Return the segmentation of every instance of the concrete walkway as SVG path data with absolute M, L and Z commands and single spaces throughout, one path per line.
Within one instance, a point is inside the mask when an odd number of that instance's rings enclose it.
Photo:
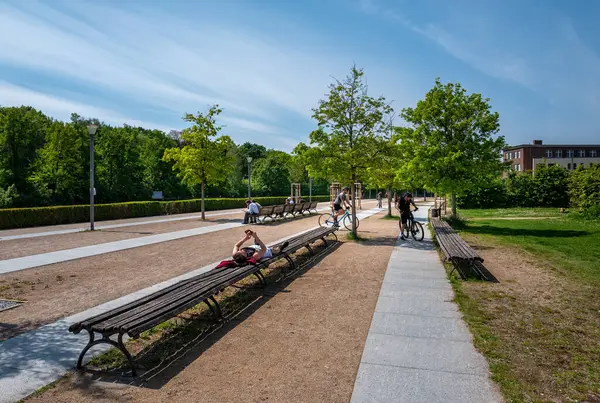
M 352 403 L 381 402 L 465 403 L 470 402 L 484 403 L 501 402 L 502 398 L 489 378 L 487 361 L 473 346 L 470 334 L 453 299 L 454 295 L 428 230 L 422 242 L 399 240 L 390 258 L 363 353 L 351 401 Z M 425 224 L 428 211 L 424 208 L 418 212 L 417 218 Z
M 83 332 L 77 335 L 68 332 L 68 328 L 71 324 L 92 316 L 103 313 L 165 288 L 175 283 L 205 272 L 215 267 L 222 259 L 213 263 L 185 274 L 92 308 L 41 327 L 36 330 L 14 337 L 0 343 L 0 399 L 0 403 L 8 403 L 17 401 L 25 397 L 42 387 L 58 379 L 68 371 L 74 368 L 78 356 L 87 343 L 88 339 L 87 333 Z M 365 219 L 383 210 L 375 208 L 357 213 L 358 219 Z M 85 356 L 88 360 L 96 353 L 104 351 L 108 348 L 101 345 Z M 313 229 L 312 228 L 273 242 L 275 244 Z
M 113 252 L 180 239 L 219 231 L 243 226 L 246 224 L 238 223 L 225 223 L 202 227 L 147 236 L 81 247 L 56 251 L 4 260 L 0 260 L 0 274 L 8 273 L 51 264 L 58 263 Z M 380 211 L 380 209 L 376 208 L 370 210 L 362 211 L 357 214 L 359 220 L 367 217 Z M 329 207 L 322 207 L 316 211 L 329 210 Z
M 39 232 L 16 233 L 27 229 L 28 228 L 5 230 L 0 231 L 0 241 L 32 238 L 73 233 L 88 231 L 89 227 L 89 223 L 79 223 L 75 224 L 67 224 L 58 226 L 44 227 L 38 227 Z M 201 219 L 201 214 L 176 214 L 178 215 L 151 217 L 146 217 L 146 220 L 139 220 L 139 218 L 129 219 L 103 221 L 106 222 L 119 222 L 121 223 L 107 224 L 102 225 L 102 221 L 97 222 L 95 226 L 95 230 L 100 230 L 120 228 L 133 226 L 190 220 Z M 237 209 L 219 210 L 204 213 L 207 218 L 218 216 L 235 215 L 243 215 L 242 208 Z M 318 203 L 318 211 L 325 211 L 329 207 L 323 207 L 330 203 Z M 59 228 L 53 230 L 48 228 Z

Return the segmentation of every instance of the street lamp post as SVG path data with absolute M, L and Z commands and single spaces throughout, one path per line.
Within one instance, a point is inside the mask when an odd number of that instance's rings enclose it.
M 312 177 L 310 177 L 309 180 L 309 202 L 312 202 Z
M 251 168 L 250 166 L 252 161 L 252 157 L 248 156 L 250 157 L 247 157 L 248 169 L 248 200 L 252 199 L 251 198 L 251 181 L 250 183 L 251 177 Z
M 93 124 L 88 125 L 88 130 L 90 143 L 90 230 L 94 232 L 94 198 L 95 194 L 94 175 L 94 137 L 99 126 Z

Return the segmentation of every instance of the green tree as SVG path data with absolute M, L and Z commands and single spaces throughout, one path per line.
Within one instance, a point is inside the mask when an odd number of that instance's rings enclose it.
M 82 147 L 82 139 L 72 125 L 57 121 L 52 123 L 46 131 L 45 145 L 38 152 L 38 156 L 35 162 L 33 173 L 29 178 L 30 182 L 34 184 L 40 195 L 53 203 L 62 202 L 73 202 L 77 195 L 80 182 L 84 169 L 83 157 L 80 151 Z
M 179 146 L 176 140 L 168 136 L 164 132 L 157 130 L 151 130 L 139 129 L 140 153 L 140 164 L 143 170 L 143 187 L 147 193 L 159 190 L 165 195 L 169 197 L 185 197 L 187 194 L 187 188 L 181 184 L 181 182 L 172 168 L 172 163 L 167 162 L 162 159 L 165 150 L 171 148 Z
M 600 164 L 594 164 L 588 168 L 584 168 L 581 164 L 576 171 L 572 171 L 569 183 L 569 191 L 572 204 L 585 209 L 600 205 Z
M 388 216 L 392 217 L 392 189 L 402 188 L 407 182 L 397 175 L 398 170 L 402 163 L 400 151 L 396 139 L 384 139 L 380 141 L 379 147 L 381 152 L 377 154 L 376 159 L 371 166 L 367 168 L 367 182 L 369 186 L 377 189 L 382 188 L 386 189 L 386 193 L 388 197 Z
M 0 107 L 0 188 L 5 188 L 13 184 L 16 188 L 16 192 L 22 196 L 17 199 L 26 204 L 33 204 L 33 189 L 28 179 L 31 174 L 37 154 L 37 150 L 43 146 L 46 128 L 50 125 L 51 120 L 41 112 L 31 107 L 23 106 L 19 107 Z
M 251 176 L 252 188 L 256 190 L 262 195 L 275 196 L 284 195 L 288 193 L 290 188 L 290 174 L 289 165 L 291 161 L 290 155 L 282 151 L 272 150 L 268 150 L 264 158 L 260 159 L 253 167 Z
M 353 66 L 349 75 L 342 81 L 337 80 L 329 86 L 329 94 L 327 99 L 320 101 L 318 107 L 313 110 L 313 117 L 317 122 L 319 128 L 310 134 L 311 149 L 306 151 L 309 172 L 311 176 L 330 180 L 334 179 L 346 184 L 351 184 L 353 189 L 358 180 L 366 177 L 367 168 L 371 166 L 376 155 L 379 151 L 377 146 L 384 133 L 389 132 L 389 123 L 387 119 L 393 111 L 383 96 L 375 98 L 369 96 L 366 85 L 363 81 L 364 71 Z M 352 196 L 352 210 L 356 213 L 356 198 Z M 352 232 L 356 237 L 356 224 L 353 219 Z
M 418 102 L 415 108 L 404 108 L 400 116 L 411 126 L 399 130 L 402 152 L 407 163 L 403 165 L 403 170 L 408 176 L 421 178 L 426 188 L 451 194 L 452 214 L 456 217 L 456 194 L 463 194 L 492 175 L 498 175 L 505 168 L 498 158 L 505 145 L 504 136 L 493 137 L 499 130 L 499 113 L 491 111 L 489 100 L 482 98 L 481 94 L 468 94 L 460 84 L 447 83 L 443 85 L 438 78 L 433 88 L 426 94 L 425 99 Z
M 113 202 L 146 199 L 150 197 L 149 191 L 143 187 L 144 170 L 140 161 L 140 151 L 139 138 L 137 129 L 129 126 L 115 127 L 100 125 L 96 135 L 96 156 L 95 160 L 98 195 L 98 200 Z
M 201 184 L 201 209 L 202 219 L 205 220 L 205 208 L 204 201 L 206 185 L 217 184 L 225 181 L 233 168 L 234 159 L 230 152 L 233 141 L 227 136 L 217 136 L 221 128 L 216 123 L 216 117 L 223 111 L 215 104 L 205 114 L 199 113 L 195 115 L 186 113 L 184 120 L 193 124 L 192 126 L 183 130 L 181 136 L 184 145 L 181 149 L 176 147 L 165 150 L 163 158 L 166 161 L 174 161 L 173 170 L 177 171 L 184 182 L 191 186 Z
M 569 171 L 564 168 L 557 165 L 544 166 L 539 164 L 534 171 L 533 180 L 535 192 L 534 194 L 536 206 L 545 207 L 567 207 L 569 202 Z

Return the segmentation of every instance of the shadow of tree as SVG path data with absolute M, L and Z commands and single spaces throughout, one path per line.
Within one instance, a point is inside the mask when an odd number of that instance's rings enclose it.
M 483 234 L 499 236 L 527 236 L 547 238 L 568 238 L 586 236 L 591 234 L 587 231 L 575 230 L 539 229 L 530 229 L 514 228 L 498 227 L 490 225 L 476 226 L 463 225 L 454 227 L 462 232 L 473 234 Z

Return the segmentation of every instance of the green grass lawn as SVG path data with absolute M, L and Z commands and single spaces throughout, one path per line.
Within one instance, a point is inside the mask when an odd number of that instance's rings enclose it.
M 491 237 L 502 243 L 518 246 L 540 257 L 553 268 L 565 274 L 587 281 L 600 282 L 600 222 L 577 219 L 572 219 L 567 217 L 543 220 L 478 220 L 466 221 L 454 227 L 459 231 L 484 237 Z
M 564 217 L 565 215 L 560 213 L 560 208 L 509 208 L 507 209 L 459 209 L 458 212 L 459 216 L 465 218 L 494 218 L 517 217 Z
M 490 258 L 486 258 L 487 265 L 505 269 L 501 283 L 464 282 L 453 281 L 457 301 L 474 337 L 475 345 L 488 359 L 492 376 L 502 391 L 507 403 L 600 401 L 600 301 L 600 221 L 588 221 L 569 215 L 545 219 L 497 219 L 506 216 L 521 217 L 528 213 L 532 217 L 549 217 L 546 209 L 512 209 L 502 210 L 463 210 L 463 217 L 480 218 L 452 222 L 452 226 L 470 243 L 479 247 L 483 257 L 488 250 Z

